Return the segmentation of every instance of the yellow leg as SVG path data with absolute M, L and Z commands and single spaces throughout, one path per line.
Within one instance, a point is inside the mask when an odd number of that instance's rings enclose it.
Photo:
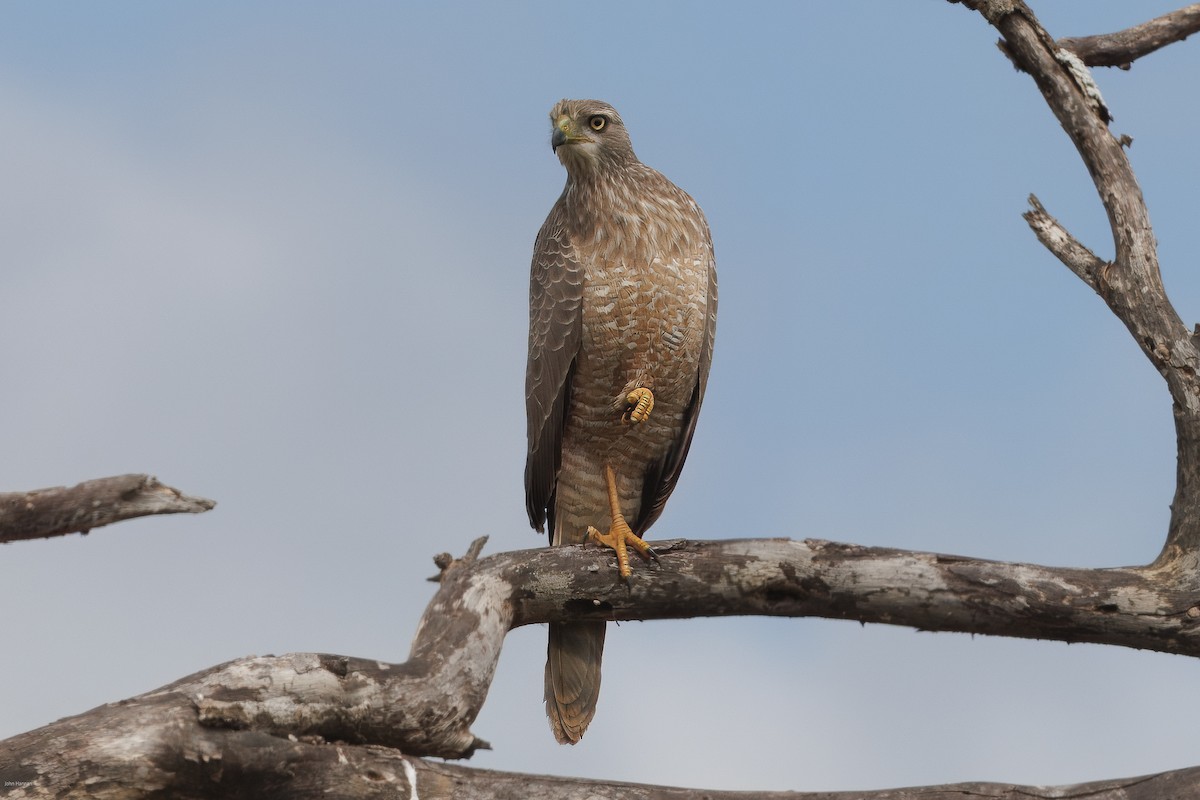
M 657 556 L 647 543 L 633 532 L 620 511 L 619 498 L 616 486 L 615 474 L 611 466 L 605 465 L 605 473 L 611 517 L 611 526 L 607 534 L 602 534 L 598 529 L 589 526 L 586 537 L 615 550 L 620 575 L 627 579 L 631 574 L 628 549 L 631 545 L 642 558 L 653 558 L 657 561 Z
M 624 417 L 634 424 L 643 422 L 649 417 L 654 405 L 654 396 L 650 389 L 643 387 L 637 387 L 626 396 L 626 402 L 630 408 Z

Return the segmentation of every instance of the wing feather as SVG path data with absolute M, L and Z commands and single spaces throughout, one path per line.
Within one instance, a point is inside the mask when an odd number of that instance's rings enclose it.
M 633 529 L 640 536 L 658 519 L 676 485 L 688 453 L 695 430 L 711 365 L 716 326 L 717 302 L 717 286 L 715 262 L 710 250 L 707 291 L 706 320 L 701 347 L 696 382 L 688 405 L 685 410 L 679 434 L 666 456 L 647 470 L 643 486 L 642 502 Z
M 527 432 L 528 448 L 525 472 L 526 502 L 530 523 L 539 532 L 548 529 L 553 536 L 554 497 L 561 460 L 562 440 L 574 366 L 581 345 L 583 283 L 582 270 L 575 258 L 564 228 L 561 197 L 540 230 L 534 245 L 530 284 L 530 319 L 526 387 Z

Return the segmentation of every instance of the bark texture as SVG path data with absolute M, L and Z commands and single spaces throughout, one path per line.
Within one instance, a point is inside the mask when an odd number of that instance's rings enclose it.
M 1107 215 L 1113 238 L 1115 258 L 1103 263 L 1075 239 L 1032 197 L 1033 209 L 1025 218 L 1048 249 L 1097 293 L 1129 331 L 1146 356 L 1164 378 L 1172 399 L 1177 441 L 1177 482 L 1167 538 L 1157 566 L 1195 575 L 1200 551 L 1200 354 L 1194 334 L 1188 330 L 1167 297 L 1161 277 L 1157 249 L 1147 207 L 1126 152 L 1127 137 L 1117 137 L 1107 128 L 1111 117 L 1088 70 L 1077 56 L 1056 44 L 1024 3 L 1017 0 L 963 0 L 963 4 L 977 10 L 1002 34 L 1002 47 L 1018 69 L 1030 74 L 1088 169 Z M 1195 6 L 1180 11 L 1178 19 L 1191 19 Z
M 488 744 L 470 732 L 490 685 L 505 634 L 516 626 L 554 621 L 659 619 L 733 615 L 814 616 L 908 625 L 916 628 L 1107 643 L 1200 656 L 1200 590 L 1171 584 L 1176 574 L 1152 567 L 1097 570 L 1053 568 L 825 542 L 776 539 L 658 542 L 659 567 L 637 570 L 629 583 L 619 579 L 611 551 L 578 545 L 476 557 L 482 539 L 463 560 L 444 560 L 440 585 L 419 625 L 409 659 L 401 665 L 323 653 L 245 658 L 219 665 L 143 695 L 92 710 L 0 743 L 0 779 L 37 797 L 89 787 L 122 787 L 128 797 L 201 797 L 268 796 L 272 786 L 288 797 L 333 787 L 336 796 L 369 797 L 383 786 L 362 775 L 401 775 L 422 756 L 464 758 Z M 358 764 L 360 785 L 290 783 L 292 774 L 321 778 L 306 762 L 309 756 Z M 536 796 L 498 793 L 505 782 L 489 778 L 473 789 L 479 797 Z M 548 793 L 572 784 L 544 778 Z M 671 797 L 667 790 L 643 788 L 646 797 Z M 529 786 L 529 776 L 515 776 L 513 786 Z M 450 771 L 466 784 L 476 779 Z M 1191 788 L 1198 773 L 1185 772 Z
M 1059 39 L 1059 45 L 1072 51 L 1088 66 L 1118 67 L 1129 70 L 1133 61 L 1172 43 L 1181 41 L 1200 30 L 1200 2 L 1161 16 L 1147 22 L 1115 33 L 1080 37 L 1066 37 Z
M 160 482 L 154 477 L 142 474 L 129 474 L 86 481 L 72 487 L 56 487 L 24 492 L 0 493 L 0 543 L 59 536 L 74 533 L 87 533 L 92 529 L 124 520 L 144 516 L 179 513 L 199 513 L 211 510 L 216 502 L 203 498 L 189 496 Z
M 1086 798 L 1090 800 L 1192 800 L 1200 796 L 1200 767 L 1154 775 L 1060 786 L 1027 786 L 992 783 L 965 783 L 875 791 L 809 792 L 717 791 L 627 783 L 599 783 L 588 780 L 481 770 L 407 756 L 394 749 L 323 742 L 310 739 L 288 739 L 237 731 L 206 731 L 184 742 L 174 741 L 150 758 L 126 749 L 99 753 L 104 759 L 123 756 L 128 759 L 120 783 L 102 779 L 93 761 L 81 760 L 60 771 L 58 788 L 32 771 L 0 765 L 0 796 L 11 798 L 70 797 L 82 800 L 117 797 L 168 798 L 172 800 L 327 800 L 409 799 L 426 800 L 717 800 L 960 800 L 967 798 L 1009 800 Z

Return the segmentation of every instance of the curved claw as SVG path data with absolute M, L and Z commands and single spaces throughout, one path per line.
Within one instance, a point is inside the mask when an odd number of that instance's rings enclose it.
M 626 415 L 627 420 L 635 424 L 643 422 L 649 417 L 654 405 L 654 396 L 651 390 L 645 387 L 638 387 L 627 394 L 626 401 L 630 408 Z
M 620 576 L 626 579 L 631 575 L 628 550 L 632 549 L 644 560 L 652 559 L 659 563 L 658 554 L 640 537 L 634 533 L 621 513 L 615 473 L 610 465 L 605 465 L 605 474 L 611 517 L 611 524 L 607 533 L 600 532 L 596 527 L 588 526 L 585 535 L 585 541 L 594 541 L 615 550 Z M 647 395 L 652 405 L 653 396 L 648 389 L 640 389 L 630 393 L 631 398 L 640 391 Z
M 607 533 L 603 533 L 594 527 L 588 526 L 585 539 L 613 549 L 617 557 L 619 573 L 623 579 L 631 576 L 631 570 L 628 553 L 631 550 L 644 560 L 661 563 L 658 554 L 642 539 L 633 533 L 623 518 L 619 516 Z

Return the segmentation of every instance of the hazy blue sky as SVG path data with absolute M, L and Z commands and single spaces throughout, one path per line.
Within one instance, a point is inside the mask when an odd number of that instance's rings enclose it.
M 709 393 L 684 478 L 651 538 L 811 537 L 1058 565 L 1122 565 L 1152 560 L 1164 538 L 1175 465 L 1170 400 L 1160 378 L 1100 299 L 1042 249 L 1020 218 L 1030 191 L 1101 256 L 1112 256 L 1105 219 L 1086 172 L 1029 78 L 1012 70 L 980 16 L 945 1 L 750 3 L 4 3 L 0 23 L 0 490 L 24 490 L 141 470 L 220 504 L 208 515 L 140 520 L 77 537 L 1 548 L 0 737 L 147 690 L 212 664 L 244 655 L 318 650 L 400 661 L 430 594 L 431 556 L 490 534 L 488 553 L 542 545 L 525 521 L 522 484 L 528 263 L 534 236 L 565 178 L 549 148 L 548 109 L 560 97 L 602 97 L 621 109 L 639 155 L 696 196 L 713 226 L 721 285 L 721 316 Z M 626 624 L 609 632 L 600 713 L 580 747 L 556 746 L 541 708 L 544 627 L 512 633 L 475 732 L 496 747 L 471 761 L 479 767 L 718 788 L 847 789 L 978 779 L 1049 783 L 1138 774 L 1195 763 L 1196 662 L 1167 655 L 810 620 L 739 619 Z M 1200 318 L 1199 42 L 1189 41 L 1097 78 L 1131 151 L 1155 223 L 1167 288 L 1186 323 Z M 1054 36 L 1113 31 L 1173 7 L 1172 2 L 1042 2 L 1034 4 Z

